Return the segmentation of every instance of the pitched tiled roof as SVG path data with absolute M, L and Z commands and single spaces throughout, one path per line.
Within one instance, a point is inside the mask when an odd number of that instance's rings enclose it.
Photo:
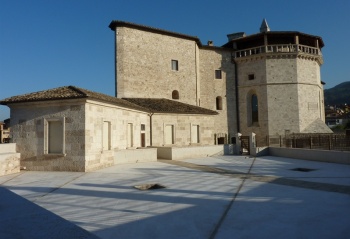
M 123 107 L 139 110 L 146 112 L 149 112 L 149 110 L 142 107 L 121 99 L 107 95 L 91 91 L 73 86 L 66 86 L 42 91 L 11 97 L 1 100 L 0 104 L 5 105 L 16 103 L 31 102 L 59 100 L 72 99 L 78 99 L 87 98 L 96 100 L 111 103 Z
M 200 107 L 171 100 L 162 98 L 122 98 L 128 101 L 138 105 L 145 108 L 148 108 L 151 112 L 156 113 L 166 113 L 187 114 L 199 114 L 214 115 L 219 114 L 215 111 L 211 110 Z
M 15 96 L 1 100 L 0 99 L 0 104 L 5 105 L 19 103 L 60 100 L 73 99 L 81 99 L 85 98 L 104 102 L 127 108 L 138 110 L 145 112 L 162 113 L 194 114 L 201 114 L 214 115 L 218 112 L 199 107 L 171 100 L 165 99 L 134 98 L 130 98 L 122 99 L 84 89 L 73 86 L 66 86 L 32 93 Z

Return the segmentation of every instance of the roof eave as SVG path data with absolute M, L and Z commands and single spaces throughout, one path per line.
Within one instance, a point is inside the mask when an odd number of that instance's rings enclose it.
M 202 46 L 202 44 L 199 38 L 195 36 L 192 36 L 175 32 L 165 30 L 151 27 L 143 25 L 133 23 L 122 21 L 117 20 L 113 20 L 109 25 L 109 27 L 112 31 L 116 31 L 116 28 L 119 27 L 128 27 L 132 28 L 146 31 L 160 34 L 165 35 L 171 36 L 194 41 L 200 46 Z

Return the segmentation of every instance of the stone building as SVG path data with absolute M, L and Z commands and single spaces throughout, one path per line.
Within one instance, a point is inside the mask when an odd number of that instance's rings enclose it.
M 229 34 L 227 43 L 220 47 L 216 47 L 209 40 L 208 45 L 203 45 L 199 38 L 121 21 L 112 21 L 109 27 L 115 32 L 116 72 L 116 94 L 117 98 L 130 97 L 158 97 L 171 99 L 217 111 L 218 115 L 214 119 L 214 129 L 216 137 L 215 143 L 230 143 L 237 132 L 247 135 L 252 132 L 256 133 L 260 145 L 264 144 L 267 135 L 282 135 L 290 133 L 318 133 L 331 132 L 324 123 L 324 113 L 323 82 L 321 81 L 320 70 L 323 60 L 321 49 L 324 45 L 323 38 L 295 31 L 270 31 L 267 22 L 263 20 L 259 33 L 248 36 L 243 32 Z
M 297 32 L 272 32 L 264 19 L 259 33 L 249 36 L 242 33 L 229 34 L 227 43 L 219 47 L 210 42 L 206 46 L 196 37 L 121 21 L 112 21 L 109 26 L 115 32 L 115 85 L 116 97 L 109 96 L 72 86 L 58 88 L 3 99 L 0 103 L 10 107 L 13 140 L 21 154 L 21 165 L 33 170 L 89 171 L 112 165 L 119 162 L 133 162 L 155 160 L 159 157 L 171 159 L 187 157 L 205 156 L 222 152 L 222 144 L 235 143 L 237 133 L 247 135 L 253 132 L 257 135 L 258 145 L 263 145 L 266 135 L 286 134 L 288 133 L 331 132 L 324 122 L 323 89 L 320 73 L 320 67 L 323 62 L 321 51 L 324 44 L 320 37 Z

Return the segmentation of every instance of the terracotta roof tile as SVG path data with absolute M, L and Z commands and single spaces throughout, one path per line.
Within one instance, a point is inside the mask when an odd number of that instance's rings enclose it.
M 122 98 L 128 101 L 138 105 L 145 108 L 148 108 L 151 112 L 156 113 L 166 113 L 187 114 L 199 114 L 214 115 L 219 114 L 215 111 L 196 106 L 167 99 L 161 98 Z
M 145 98 L 128 98 L 122 99 L 73 86 L 66 86 L 32 93 L 15 96 L 1 100 L 0 104 L 5 105 L 19 103 L 33 102 L 48 101 L 72 99 L 80 99 L 85 98 L 110 103 L 122 107 L 138 110 L 145 112 L 162 113 L 192 114 L 201 114 L 214 115 L 219 114 L 215 111 L 209 110 L 204 108 L 167 99 Z
M 0 104 L 5 105 L 16 103 L 32 102 L 47 101 L 57 100 L 74 99 L 78 99 L 87 98 L 96 100 L 111 103 L 123 107 L 139 110 L 146 112 L 149 110 L 139 106 L 127 101 L 111 96 L 72 86 L 65 86 L 61 87 L 42 91 L 21 95 L 15 96 L 1 100 Z

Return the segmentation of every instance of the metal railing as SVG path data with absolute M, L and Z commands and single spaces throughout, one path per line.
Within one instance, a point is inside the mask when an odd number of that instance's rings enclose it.
M 296 44 L 280 44 L 276 45 L 265 45 L 253 48 L 251 48 L 234 52 L 232 57 L 235 58 L 245 57 L 248 56 L 265 53 L 305 53 L 315 55 L 322 56 L 321 50 L 319 48 Z
M 316 149 L 327 150 L 346 151 L 350 151 L 350 135 L 342 134 L 292 134 L 285 136 L 266 136 L 266 146 L 273 147 L 278 147 L 299 148 Z

